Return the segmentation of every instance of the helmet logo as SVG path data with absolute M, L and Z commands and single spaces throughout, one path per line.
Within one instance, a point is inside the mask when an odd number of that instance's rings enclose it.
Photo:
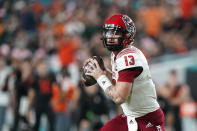
M 126 29 L 129 33 L 131 36 L 131 32 L 132 34 L 134 32 L 134 28 L 132 24 L 133 22 L 128 16 L 124 15 L 122 18 L 123 22 L 125 23 Z

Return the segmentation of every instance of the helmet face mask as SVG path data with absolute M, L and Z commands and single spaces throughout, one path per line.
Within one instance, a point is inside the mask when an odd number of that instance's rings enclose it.
M 103 35 L 103 40 L 104 48 L 105 46 L 108 50 L 113 51 L 117 51 L 123 48 L 122 45 L 122 43 L 124 39 L 124 33 L 121 27 L 107 27 L 109 28 L 104 28 Z
M 133 22 L 128 16 L 120 14 L 116 15 L 114 15 L 109 18 L 106 22 L 103 28 L 103 39 L 102 37 L 104 47 L 105 47 L 110 51 L 118 51 L 122 49 L 128 45 L 134 42 L 135 35 L 136 31 L 135 26 Z

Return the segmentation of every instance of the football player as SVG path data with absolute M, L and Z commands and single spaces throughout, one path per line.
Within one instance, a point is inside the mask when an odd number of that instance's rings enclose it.
M 104 45 L 111 53 L 112 78 L 115 83 L 115 87 L 105 73 L 100 67 L 96 59 L 91 58 L 86 61 L 90 67 L 88 72 L 85 74 L 94 77 L 99 85 L 104 91 L 114 102 L 122 107 L 123 113 L 111 120 L 104 126 L 99 131 L 164 131 L 164 115 L 158 103 L 154 84 L 152 80 L 147 61 L 145 57 L 141 51 L 137 48 L 133 46 L 135 36 L 136 32 L 136 28 L 132 20 L 126 15 L 121 14 L 117 14 L 110 17 L 105 23 L 103 31 L 103 35 L 102 40 Z

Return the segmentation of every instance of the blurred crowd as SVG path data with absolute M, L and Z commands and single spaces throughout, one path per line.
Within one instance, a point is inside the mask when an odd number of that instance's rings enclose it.
M 34 130 L 69 131 L 89 131 L 98 130 L 104 123 L 118 114 L 120 110 L 113 102 L 108 99 L 97 85 L 88 88 L 83 86 L 80 79 L 80 72 L 84 60 L 94 55 L 98 55 L 103 57 L 107 68 L 110 68 L 110 61 L 107 57 L 110 53 L 104 48 L 100 39 L 102 34 L 101 31 L 106 18 L 116 13 L 122 13 L 126 14 L 132 18 L 136 26 L 137 30 L 135 45 L 142 50 L 148 60 L 157 57 L 169 54 L 183 54 L 197 49 L 197 2 L 194 0 L 0 0 L 0 131 Z M 177 73 L 175 71 L 170 72 L 169 80 L 164 87 L 158 88 L 158 99 L 166 115 L 166 126 L 169 131 L 186 131 L 188 125 L 195 130 L 196 120 L 196 114 L 188 115 L 192 122 L 183 127 L 183 121 L 181 117 L 185 116 L 184 110 L 180 113 L 180 106 L 186 101 L 195 107 L 196 105 L 192 101 L 187 84 L 181 84 L 176 81 Z M 46 126 L 43 126 L 43 116 L 46 116 L 47 122 Z M 184 123 L 188 122 L 186 119 Z

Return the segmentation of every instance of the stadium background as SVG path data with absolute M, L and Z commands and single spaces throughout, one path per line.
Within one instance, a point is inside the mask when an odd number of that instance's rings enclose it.
M 148 60 L 150 67 L 153 80 L 155 81 L 159 102 L 164 111 L 166 119 L 166 131 L 197 131 L 197 103 L 197 84 L 196 80 L 197 76 L 197 4 L 196 0 L 0 0 L 0 130 L 7 131 L 13 128 L 15 108 L 18 103 L 15 102 L 17 89 L 25 86 L 25 91 L 20 100 L 18 126 L 18 130 L 30 130 L 35 121 L 34 103 L 30 115 L 27 115 L 29 102 L 29 91 L 33 85 L 23 85 L 30 78 L 34 79 L 34 74 L 39 71 L 39 62 L 46 62 L 46 66 L 49 72 L 54 74 L 57 80 L 57 84 L 53 84 L 51 92 L 52 93 L 50 102 L 52 106 L 55 117 L 54 121 L 56 129 L 65 130 L 69 127 L 71 131 L 89 131 L 98 130 L 104 123 L 118 114 L 121 110 L 113 102 L 106 98 L 101 89 L 96 86 L 87 88 L 82 85 L 80 79 L 80 71 L 84 60 L 94 55 L 98 55 L 103 57 L 107 67 L 110 67 L 108 57 L 110 54 L 103 47 L 100 39 L 102 26 L 106 18 L 116 13 L 124 13 L 132 18 L 137 28 L 137 33 L 135 41 L 135 45 L 142 50 Z M 39 131 L 45 131 L 49 129 L 46 115 L 43 115 Z M 16 78 L 16 69 L 20 72 L 23 79 L 18 82 Z M 15 83 L 20 82 L 20 87 Z

